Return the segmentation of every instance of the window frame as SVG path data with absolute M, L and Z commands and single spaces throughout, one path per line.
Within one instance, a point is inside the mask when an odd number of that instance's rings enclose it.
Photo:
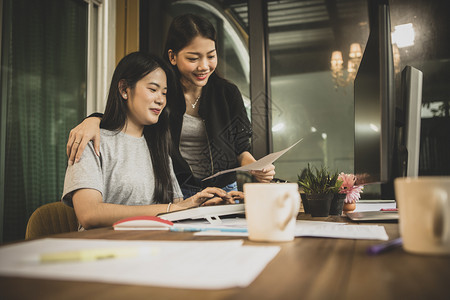
M 116 28 L 115 24 L 116 20 L 116 1 L 108 0 L 84 0 L 88 5 L 88 28 L 87 79 L 87 91 L 86 115 L 96 112 L 103 112 L 105 108 L 109 84 L 115 65 L 115 42 Z
M 0 104 L 0 167 L 0 228 L 0 243 L 4 242 L 3 241 L 4 203 L 4 193 L 5 171 L 5 161 L 6 157 L 5 153 L 6 147 L 6 105 L 5 101 L 1 101 Z M 2 65 L 2 55 L 3 25 L 3 0 L 0 0 L 0 16 L 2 21 L 0 23 L 0 65 Z M 4 86 L 3 82 L 4 78 L 1 77 L 1 71 L 0 73 L 0 82 L 1 86 Z M 1 99 L 5 99 L 4 95 L 0 95 Z M 2 94 L 7 92 L 2 88 Z

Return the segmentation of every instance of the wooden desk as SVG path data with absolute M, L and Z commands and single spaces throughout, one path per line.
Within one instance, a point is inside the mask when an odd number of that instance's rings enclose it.
M 6 299 L 131 299 L 174 299 L 178 300 L 231 299 L 384 299 L 450 299 L 450 257 L 422 256 L 408 254 L 400 248 L 375 256 L 369 256 L 365 253 L 367 247 L 380 241 L 318 238 L 296 238 L 292 243 L 278 243 L 283 249 L 249 287 L 214 291 L 204 290 L 171 289 L 156 287 L 124 285 L 87 282 L 56 281 L 52 280 L 0 277 L 0 299 Z M 191 233 L 179 233 L 159 231 L 115 231 L 110 228 L 102 228 L 88 231 L 55 235 L 51 237 L 66 238 L 144 240 L 213 240 L 219 238 L 195 236 Z M 399 236 L 397 223 L 383 223 L 391 240 Z M 335 217 L 313 219 L 331 221 L 349 221 L 345 218 Z M 312 219 L 301 212 L 299 219 Z M 246 245 L 262 245 L 245 240 Z

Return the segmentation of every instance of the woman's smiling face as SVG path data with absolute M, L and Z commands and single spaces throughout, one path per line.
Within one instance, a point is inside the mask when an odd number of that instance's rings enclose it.
M 214 41 L 210 39 L 198 36 L 193 39 L 191 43 L 177 53 L 169 54 L 171 65 L 176 65 L 181 75 L 180 80 L 185 87 L 191 85 L 198 87 L 202 87 L 206 85 L 211 74 L 213 73 L 217 66 L 217 55 Z
M 165 73 L 161 68 L 157 68 L 138 81 L 133 89 L 127 88 L 128 97 L 127 102 L 128 111 L 127 116 L 128 121 L 139 127 L 141 126 L 154 124 L 158 122 L 159 116 L 166 105 L 167 82 Z

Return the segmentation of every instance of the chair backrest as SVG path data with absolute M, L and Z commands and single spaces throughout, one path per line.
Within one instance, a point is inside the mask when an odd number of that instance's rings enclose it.
M 78 222 L 75 214 L 74 209 L 59 201 L 56 202 L 45 204 L 36 209 L 30 217 L 27 225 L 25 239 L 32 239 L 53 234 L 74 231 L 78 231 Z

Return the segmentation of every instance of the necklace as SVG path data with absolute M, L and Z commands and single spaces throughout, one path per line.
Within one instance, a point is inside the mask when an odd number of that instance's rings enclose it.
M 200 94 L 196 99 L 197 100 L 193 103 L 190 103 L 193 109 L 195 109 L 196 106 L 201 96 Z

